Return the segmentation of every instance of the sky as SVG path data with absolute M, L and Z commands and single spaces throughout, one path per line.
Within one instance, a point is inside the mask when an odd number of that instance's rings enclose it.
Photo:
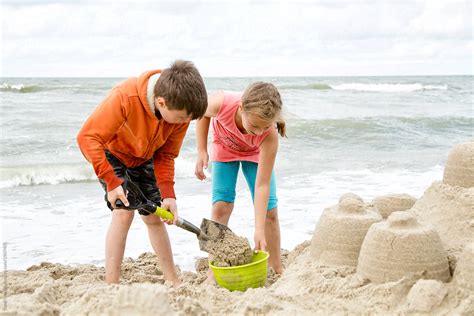
M 204 77 L 227 76 L 309 76 L 446 75 L 474 73 L 473 7 L 471 0 L 343 0 L 299 1 L 251 1 L 247 0 L 225 1 L 126 1 L 116 0 L 64 1 L 1 0 L 1 59 L 0 72 L 2 77 L 125 77 L 139 74 L 145 70 L 166 68 L 175 59 L 193 60 Z

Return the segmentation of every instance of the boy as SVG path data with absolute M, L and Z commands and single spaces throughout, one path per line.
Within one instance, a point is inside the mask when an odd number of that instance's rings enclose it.
M 127 190 L 127 186 L 139 189 L 147 199 L 169 210 L 177 219 L 177 207 L 174 189 L 174 159 L 177 157 L 190 121 L 202 117 L 207 109 L 207 94 L 201 75 L 190 61 L 175 61 L 170 68 L 146 72 L 137 78 L 130 78 L 113 89 L 109 95 L 96 109 L 85 123 L 77 137 L 78 144 L 83 154 L 92 165 L 106 193 L 105 199 L 112 213 L 112 220 L 106 237 L 105 258 L 105 279 L 107 283 L 118 283 L 128 231 L 133 220 L 134 212 L 117 206 L 118 200 L 130 209 L 142 198 L 133 190 Z M 147 227 L 150 241 L 155 252 L 158 256 L 165 279 L 176 285 L 179 281 L 175 270 L 170 243 L 165 226 L 157 216 L 149 216 L 145 209 L 138 210 Z

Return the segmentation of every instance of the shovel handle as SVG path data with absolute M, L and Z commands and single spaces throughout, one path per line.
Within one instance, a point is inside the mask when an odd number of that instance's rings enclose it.
M 176 222 L 176 226 L 186 230 L 195 234 L 199 237 L 201 236 L 201 230 L 197 227 L 191 223 L 179 217 L 178 218 Z M 172 221 L 174 220 L 174 217 L 172 213 L 165 209 L 157 206 L 155 211 L 154 214 L 164 219 Z
M 172 213 L 165 209 L 157 206 L 155 211 L 154 214 L 163 219 L 173 221 L 174 219 L 174 217 Z

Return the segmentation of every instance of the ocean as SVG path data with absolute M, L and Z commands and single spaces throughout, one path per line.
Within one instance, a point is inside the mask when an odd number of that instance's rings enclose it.
M 448 153 L 454 145 L 471 140 L 474 134 L 473 76 L 411 76 L 407 77 L 282 77 L 260 78 L 204 78 L 209 93 L 222 89 L 239 91 L 256 80 L 272 81 L 279 89 L 283 97 L 288 138 L 281 139 L 275 168 L 277 180 L 282 247 L 290 250 L 298 244 L 311 238 L 316 223 L 323 209 L 334 204 L 343 193 L 350 192 L 358 194 L 367 202 L 377 196 L 393 193 L 409 193 L 418 199 L 433 181 L 441 180 Z M 105 237 L 111 217 L 103 199 L 103 192 L 91 167 L 82 156 L 76 143 L 76 135 L 87 117 L 105 97 L 111 88 L 125 78 L 1 78 L 0 87 L 1 111 L 0 211 L 2 238 L 6 243 L 8 269 L 23 269 L 43 261 L 68 264 L 89 263 L 103 266 Z M 195 156 L 195 125 L 193 121 L 176 162 L 176 189 L 180 216 L 198 225 L 204 217 L 209 218 L 211 210 L 211 179 L 201 182 L 194 177 Z M 236 204 L 229 225 L 232 230 L 253 242 L 254 213 L 249 191 L 241 175 L 238 180 Z M 193 271 L 195 258 L 204 256 L 194 235 L 173 226 L 168 226 L 176 265 L 183 270 Z M 136 257 L 143 252 L 152 251 L 144 224 L 137 215 L 129 232 L 125 256 Z

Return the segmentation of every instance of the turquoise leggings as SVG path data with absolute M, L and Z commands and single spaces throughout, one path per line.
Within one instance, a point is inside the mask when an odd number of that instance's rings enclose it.
M 212 161 L 212 202 L 213 204 L 219 201 L 230 203 L 234 203 L 236 192 L 236 185 L 239 168 L 241 163 L 244 176 L 251 192 L 252 199 L 254 202 L 256 176 L 258 164 L 253 162 L 244 161 L 218 162 Z M 272 171 L 270 186 L 270 192 L 267 210 L 271 210 L 277 207 L 278 201 L 276 194 L 276 181 L 274 172 Z

